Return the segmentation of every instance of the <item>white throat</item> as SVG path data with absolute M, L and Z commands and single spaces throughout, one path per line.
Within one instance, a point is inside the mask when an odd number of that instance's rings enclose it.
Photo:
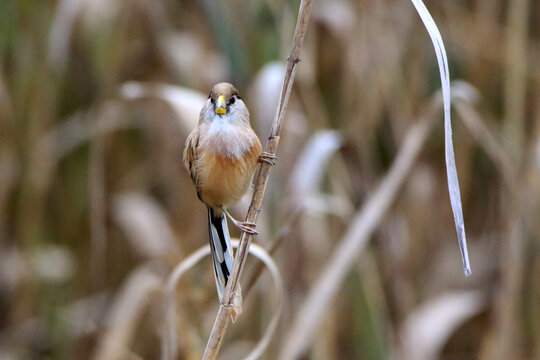
M 234 118 L 230 113 L 222 116 L 215 114 L 213 117 L 212 121 L 204 125 L 206 128 L 204 132 L 204 137 L 201 141 L 201 146 L 211 148 L 215 151 L 220 153 L 228 157 L 240 157 L 251 148 L 253 144 L 253 140 L 251 136 L 251 129 L 246 128 L 246 124 L 241 121 L 233 120 Z

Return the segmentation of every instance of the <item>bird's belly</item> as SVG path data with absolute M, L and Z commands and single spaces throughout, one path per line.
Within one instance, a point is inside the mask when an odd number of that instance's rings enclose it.
M 252 146 L 249 150 L 240 157 L 225 157 L 210 151 L 206 151 L 204 156 L 201 157 L 198 166 L 198 170 L 201 182 L 200 196 L 202 201 L 211 206 L 220 207 L 226 207 L 231 205 L 238 201 L 248 189 L 255 166 L 256 166 L 260 148 L 256 149 L 256 146 Z

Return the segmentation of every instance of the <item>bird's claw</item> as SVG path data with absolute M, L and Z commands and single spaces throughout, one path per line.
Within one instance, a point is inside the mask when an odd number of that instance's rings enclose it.
M 258 235 L 258 231 L 255 230 L 256 224 L 251 222 L 239 222 L 237 225 L 239 229 L 251 235 Z
M 276 155 L 265 151 L 259 155 L 259 162 L 264 162 L 272 166 L 276 165 L 278 158 Z
M 235 219 L 230 215 L 228 211 L 224 210 L 225 214 L 229 217 L 236 227 L 237 227 L 242 231 L 254 236 L 258 235 L 258 233 L 255 229 L 256 227 L 256 223 L 252 222 L 242 222 Z

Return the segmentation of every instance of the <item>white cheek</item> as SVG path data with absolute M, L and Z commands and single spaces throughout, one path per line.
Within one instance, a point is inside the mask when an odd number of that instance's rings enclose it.
M 231 119 L 236 119 L 237 108 L 233 106 L 229 106 L 229 110 L 227 114 L 225 115 L 227 116 Z

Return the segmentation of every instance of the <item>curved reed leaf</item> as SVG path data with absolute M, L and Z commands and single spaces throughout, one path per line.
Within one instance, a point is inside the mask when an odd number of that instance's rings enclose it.
M 412 310 L 405 320 L 401 333 L 406 354 L 408 359 L 425 360 L 439 358 L 442 349 L 449 339 L 461 325 L 485 309 L 486 303 L 480 291 L 457 291 L 442 294 L 435 298 L 430 299 Z
M 436 53 L 441 80 L 444 105 L 445 150 L 448 185 L 450 198 L 462 259 L 465 275 L 469 276 L 471 272 L 466 241 L 461 199 L 453 146 L 450 112 L 450 83 L 447 57 L 443 41 L 440 33 L 433 19 L 424 4 L 421 0 L 411 0 L 423 22 L 431 38 Z
M 166 284 L 166 297 L 165 302 L 166 314 L 162 338 L 162 360 L 176 359 L 178 351 L 176 340 L 177 338 L 177 331 L 175 307 L 176 299 L 176 291 L 177 285 L 182 275 L 193 267 L 206 256 L 210 255 L 210 248 L 207 246 L 203 246 L 190 255 L 175 268 L 171 273 Z M 254 348 L 245 358 L 245 360 L 256 360 L 262 355 L 268 346 L 276 330 L 283 306 L 283 284 L 281 276 L 277 266 L 267 251 L 257 244 L 250 244 L 249 252 L 260 260 L 268 269 L 272 278 L 276 292 L 276 308 L 270 321 L 262 337 Z M 232 240 L 232 246 L 237 249 L 239 245 L 239 240 Z

